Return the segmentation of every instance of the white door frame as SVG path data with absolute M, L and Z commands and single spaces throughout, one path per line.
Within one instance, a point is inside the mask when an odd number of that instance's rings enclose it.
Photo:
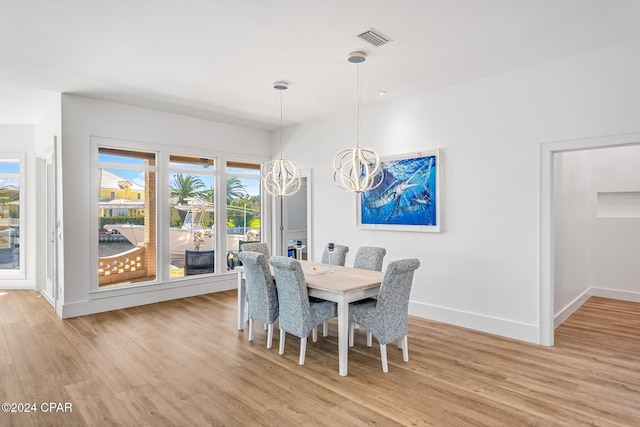
M 640 132 L 580 139 L 557 141 L 542 143 L 540 147 L 541 195 L 540 236 L 540 298 L 540 335 L 539 340 L 540 344 L 550 346 L 554 345 L 554 291 L 555 287 L 554 280 L 554 237 L 553 199 L 554 175 L 553 160 L 556 153 L 572 151 L 617 147 L 631 145 L 636 145 L 640 143 Z
M 45 194 L 37 194 L 38 206 L 38 221 L 41 231 L 38 236 L 38 242 L 45 243 L 39 246 L 38 254 L 41 261 L 37 264 L 41 271 L 38 275 L 40 283 L 35 287 L 56 309 L 58 292 L 57 265 L 58 234 L 59 222 L 57 214 L 57 178 L 56 174 L 57 166 L 57 139 L 55 135 L 52 150 L 38 157 L 38 176 L 39 182 L 38 189 Z

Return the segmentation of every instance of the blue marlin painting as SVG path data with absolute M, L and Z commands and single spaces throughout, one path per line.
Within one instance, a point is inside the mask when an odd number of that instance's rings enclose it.
M 362 193 L 360 210 L 362 224 L 395 225 L 436 226 L 438 220 L 437 213 L 437 169 L 438 165 L 436 155 L 421 156 L 396 160 L 382 161 L 382 182 L 377 188 Z

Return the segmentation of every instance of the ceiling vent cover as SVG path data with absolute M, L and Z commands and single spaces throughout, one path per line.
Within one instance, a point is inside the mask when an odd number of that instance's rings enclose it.
M 366 41 L 374 46 L 379 47 L 386 44 L 392 40 L 371 29 L 363 32 L 357 35 L 357 37 L 362 39 Z

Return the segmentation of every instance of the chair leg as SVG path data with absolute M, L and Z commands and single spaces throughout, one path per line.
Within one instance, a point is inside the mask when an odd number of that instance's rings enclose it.
M 327 337 L 328 335 L 328 321 L 324 321 L 323 324 L 322 335 L 323 337 Z
M 273 332 L 273 323 L 267 325 L 267 348 L 270 349 L 272 348 Z
M 382 365 L 383 372 L 386 373 L 388 372 L 387 353 L 386 349 L 386 345 L 380 344 L 380 350 Z
M 268 328 L 267 324 L 265 322 L 264 327 L 265 332 Z
M 408 362 L 409 361 L 408 350 L 408 336 L 406 335 L 401 339 L 402 343 L 403 357 L 404 362 Z
M 369 331 L 367 331 L 367 346 L 370 347 L 372 346 L 372 333 Z
M 300 347 L 299 365 L 304 365 L 306 351 L 307 337 L 303 337 L 305 338 L 301 338 Z
M 354 345 L 354 333 L 355 323 L 351 322 L 349 324 L 349 347 L 353 347 Z
M 253 319 L 251 318 L 249 318 L 249 323 L 248 327 L 249 331 L 249 341 L 253 341 Z
M 317 342 L 317 327 L 314 327 L 312 330 L 312 340 L 313 342 Z
M 284 354 L 285 342 L 285 338 L 286 334 L 284 330 L 280 328 L 279 345 L 279 354 L 282 355 Z

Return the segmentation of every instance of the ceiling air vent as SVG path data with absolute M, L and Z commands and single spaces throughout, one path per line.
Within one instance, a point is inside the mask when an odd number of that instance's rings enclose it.
M 356 37 L 363 39 L 374 46 L 379 47 L 386 44 L 392 40 L 387 37 L 383 36 L 377 32 L 372 29 L 363 32 Z

